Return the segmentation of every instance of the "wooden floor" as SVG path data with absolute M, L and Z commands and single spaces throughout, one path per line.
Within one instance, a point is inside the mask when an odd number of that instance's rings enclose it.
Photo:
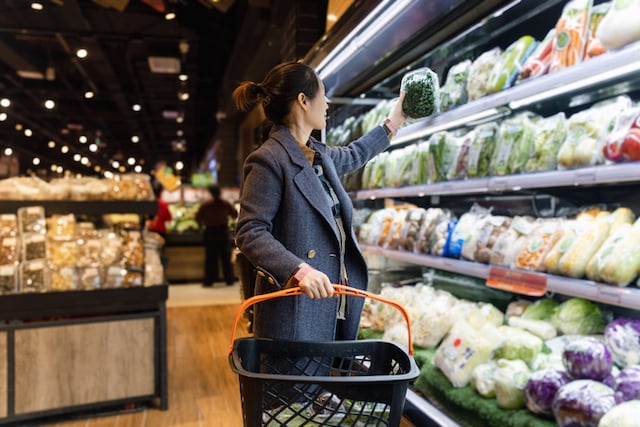
M 158 409 L 143 409 L 128 413 L 44 424 L 41 425 L 60 427 L 232 427 L 243 426 L 237 375 L 230 369 L 228 361 L 228 348 L 233 320 L 239 304 L 179 307 L 168 307 L 167 313 L 168 369 L 169 373 L 169 408 L 166 412 Z M 237 336 L 247 336 L 246 326 L 243 321 L 243 326 Z

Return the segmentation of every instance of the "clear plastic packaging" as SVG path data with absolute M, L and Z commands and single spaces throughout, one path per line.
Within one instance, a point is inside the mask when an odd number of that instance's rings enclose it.
M 47 256 L 47 246 L 46 237 L 44 234 L 37 232 L 31 232 L 29 233 L 24 233 L 21 237 L 21 242 L 22 260 L 27 261 L 39 259 L 45 259 Z
M 76 271 L 77 271 L 77 288 L 81 290 L 90 290 L 99 289 L 102 284 L 103 268 L 96 266 L 92 266 L 90 267 L 78 267 Z
M 437 74 L 427 67 L 423 67 L 407 73 L 403 76 L 401 83 L 401 92 L 406 92 L 403 104 L 403 111 L 406 116 L 414 119 L 426 117 L 434 114 L 438 112 L 440 108 L 440 102 L 439 83 Z
M 0 265 L 11 265 L 19 263 L 19 239 L 14 236 L 10 237 L 0 237 Z
M 40 206 L 29 206 L 25 207 L 19 208 L 17 212 L 18 220 L 18 228 L 21 233 L 31 233 L 31 232 L 44 234 L 46 230 L 45 213 L 44 207 Z
M 53 215 L 48 218 L 47 223 L 47 237 L 51 239 L 60 240 L 69 240 L 73 238 L 75 234 L 75 226 L 76 222 L 74 214 L 68 214 L 66 215 Z
M 18 267 L 13 264 L 11 265 L 0 265 L 0 294 L 6 294 L 15 292 L 17 288 L 17 275 Z
M 5 237 L 9 237 L 18 235 L 18 230 L 17 217 L 15 214 L 0 214 L 0 236 Z
M 65 267 L 61 267 L 51 268 L 50 271 L 51 280 L 49 289 L 52 291 L 64 291 L 73 290 L 77 288 L 77 276 L 75 267 L 71 266 L 67 266 Z
M 44 259 L 40 259 L 36 260 L 22 262 L 20 266 L 20 271 L 19 292 L 44 292 L 48 289 L 49 279 L 49 271 Z
M 55 240 L 50 240 L 47 245 L 47 259 L 51 266 L 56 267 L 67 267 L 76 265 L 78 257 L 78 245 L 76 240 L 69 240 L 65 241 Z

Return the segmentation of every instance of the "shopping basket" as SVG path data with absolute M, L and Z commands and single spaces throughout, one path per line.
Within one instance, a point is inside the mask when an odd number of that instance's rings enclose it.
M 305 294 L 299 287 L 255 296 L 244 301 L 237 312 L 233 326 L 229 354 L 231 369 L 239 375 L 240 390 L 245 427 L 268 426 L 399 426 L 409 382 L 418 377 L 419 370 L 413 358 L 411 330 L 408 314 L 400 304 L 380 296 L 342 285 L 334 285 L 335 293 L 344 295 L 375 299 L 388 304 L 400 310 L 406 320 L 408 331 L 408 351 L 392 342 L 381 340 L 371 340 L 316 342 L 296 342 L 255 338 L 234 339 L 239 320 L 246 309 L 254 304 L 274 298 Z

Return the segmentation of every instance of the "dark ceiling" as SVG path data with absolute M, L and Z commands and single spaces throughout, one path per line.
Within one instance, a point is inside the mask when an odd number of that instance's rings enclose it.
M 271 60 L 278 55 L 277 46 L 265 45 L 265 31 L 273 28 L 274 5 L 282 2 L 263 0 L 53 0 L 40 0 L 43 10 L 34 10 L 29 0 L 3 0 L 0 4 L 0 98 L 8 98 L 12 104 L 0 108 L 0 139 L 0 149 L 10 147 L 19 159 L 21 173 L 32 171 L 51 173 L 52 164 L 76 173 L 91 174 L 114 169 L 114 160 L 128 173 L 138 164 L 144 172 L 149 172 L 159 162 L 183 161 L 186 169 L 195 169 L 216 130 L 218 119 L 228 113 L 219 109 L 221 88 L 230 86 L 228 79 L 241 80 L 254 59 Z M 87 48 L 88 56 L 82 60 L 75 55 L 78 48 Z M 176 11 L 175 20 L 165 20 L 165 12 Z M 48 98 L 56 102 L 53 109 L 45 108 L 44 103 Z M 95 92 L 93 99 L 84 98 L 87 90 Z M 178 99 L 181 92 L 190 94 L 187 100 Z M 33 166 L 32 157 L 40 158 L 40 164 Z M 178 79 L 184 73 L 188 78 L 184 83 Z M 140 111 L 133 111 L 133 104 L 140 104 Z

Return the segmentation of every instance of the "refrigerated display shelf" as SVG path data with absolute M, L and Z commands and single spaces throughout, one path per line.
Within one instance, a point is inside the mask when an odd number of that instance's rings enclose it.
M 586 299 L 611 305 L 633 309 L 640 307 L 640 289 L 629 287 L 618 287 L 588 280 L 576 279 L 548 274 L 527 271 L 528 274 L 536 275 L 545 279 L 547 292 Z M 383 248 L 378 246 L 363 245 L 362 249 L 367 253 L 378 255 L 397 261 L 403 262 L 485 279 L 489 277 L 491 266 L 474 262 L 430 255 L 419 254 L 403 251 Z

